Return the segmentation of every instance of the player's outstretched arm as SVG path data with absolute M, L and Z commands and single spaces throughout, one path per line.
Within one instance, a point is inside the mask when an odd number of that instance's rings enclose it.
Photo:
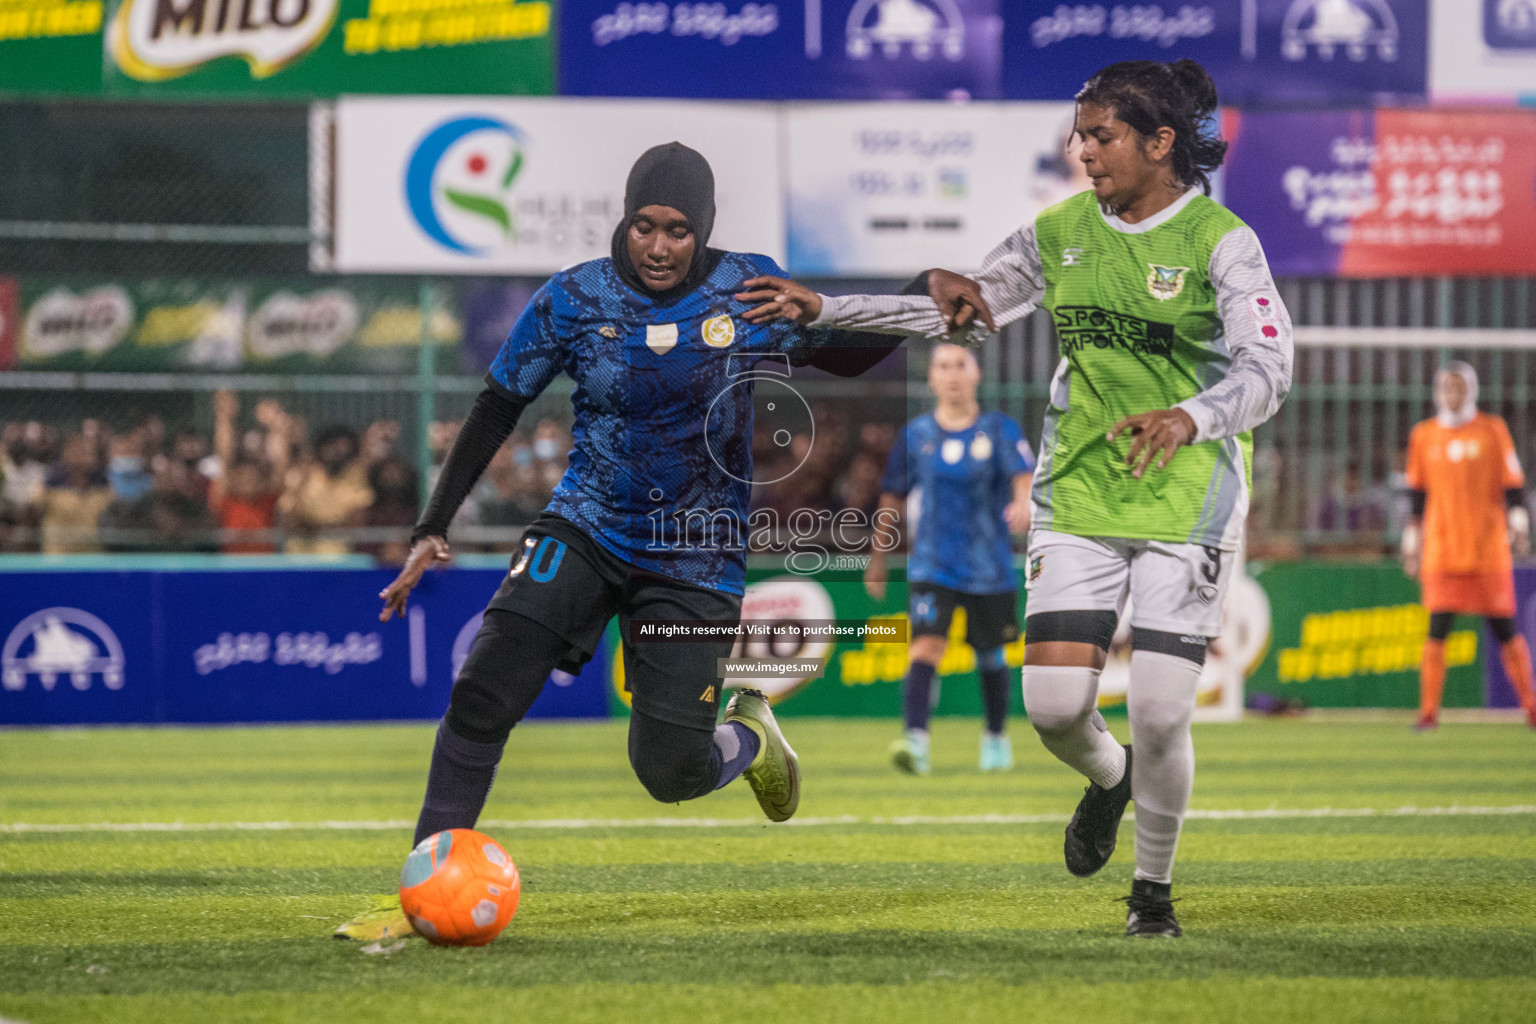
M 981 270 L 970 278 L 944 270 L 927 271 L 927 294 L 828 296 L 816 295 L 820 311 L 812 319 L 796 321 L 809 326 L 943 339 L 976 347 L 991 333 L 1035 309 L 1043 295 L 1045 286 L 1033 221 L 1017 231 L 986 256 Z M 760 278 L 747 282 L 748 292 L 737 297 L 747 301 L 759 301 L 765 306 L 777 302 L 784 309 L 808 310 L 807 304 L 777 298 L 782 292 L 763 282 L 784 280 Z M 774 316 L 760 306 L 747 315 L 760 313 L 769 320 Z
M 395 614 L 404 618 L 408 596 L 428 569 L 435 565 L 451 561 L 451 551 L 446 539 L 440 536 L 426 536 L 414 544 L 401 571 L 395 580 L 379 594 L 385 605 L 380 614 L 380 622 L 388 622 Z

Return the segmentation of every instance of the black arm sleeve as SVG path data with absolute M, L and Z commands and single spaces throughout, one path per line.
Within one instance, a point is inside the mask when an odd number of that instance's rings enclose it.
M 812 350 L 806 361 L 809 365 L 836 375 L 846 377 L 859 376 L 880 363 L 903 342 L 904 336 L 833 330 L 829 342 Z M 924 271 L 906 285 L 900 295 L 928 294 L 928 272 Z
M 513 431 L 520 415 L 531 399 L 513 393 L 488 376 L 486 389 L 479 394 L 454 443 L 435 486 L 428 504 L 410 535 L 413 544 L 427 536 L 445 537 L 450 522 L 495 454 Z
M 904 336 L 833 330 L 827 343 L 809 350 L 805 363 L 838 376 L 847 377 L 859 376 L 880 363 L 904 342 Z
M 1410 503 L 1412 514 L 1416 516 L 1423 516 L 1427 505 L 1427 491 L 1419 489 L 1411 489 L 1409 492 Z
M 1510 488 L 1505 491 L 1506 508 L 1511 509 L 1524 506 L 1524 494 L 1522 488 Z

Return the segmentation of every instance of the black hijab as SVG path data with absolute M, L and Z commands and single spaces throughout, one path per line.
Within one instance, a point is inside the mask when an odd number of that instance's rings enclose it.
M 672 142 L 648 149 L 634 164 L 627 179 L 623 217 L 614 233 L 611 249 L 612 262 L 621 279 L 641 294 L 661 302 L 679 298 L 695 289 L 714 269 L 722 255 L 720 251 L 707 248 L 715 217 L 715 190 L 712 170 L 702 154 L 678 142 Z M 626 236 L 637 212 L 649 205 L 667 206 L 682 212 L 692 224 L 696 242 L 692 262 L 684 279 L 677 285 L 665 291 L 654 291 L 646 286 L 629 258 Z

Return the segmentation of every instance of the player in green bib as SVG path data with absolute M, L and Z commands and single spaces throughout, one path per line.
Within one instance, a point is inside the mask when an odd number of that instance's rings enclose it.
M 1209 638 L 1219 634 L 1227 585 L 1243 535 L 1251 485 L 1252 430 L 1274 414 L 1291 386 L 1292 330 L 1255 233 L 1209 196 L 1209 173 L 1221 165 L 1227 145 L 1215 133 L 1216 87 L 1199 63 L 1124 62 L 1102 69 L 1078 94 L 1074 136 L 1093 188 L 1040 213 L 991 252 L 974 278 L 934 269 L 926 274 L 928 295 L 823 297 L 783 278 L 752 279 L 743 297 L 762 303 L 746 315 L 979 344 L 999 327 L 1042 307 L 1053 317 L 1060 347 L 1033 485 L 1023 690 L 1029 717 L 1048 750 L 1090 780 L 1064 838 L 1065 865 L 1076 876 L 1092 875 L 1109 862 L 1127 801 L 1137 801 L 1135 865 L 1126 929 L 1129 936 L 1180 936 L 1171 901 L 1171 871 L 1195 767 L 1190 725 Z M 1099 673 L 1129 597 L 1133 652 L 1128 700 L 1133 747 L 1116 742 L 1096 708 Z

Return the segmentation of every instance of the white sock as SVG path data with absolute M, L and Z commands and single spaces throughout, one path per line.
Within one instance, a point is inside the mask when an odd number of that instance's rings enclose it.
M 1125 771 L 1125 751 L 1109 732 L 1096 704 L 1100 670 L 1092 668 L 1026 665 L 1023 669 L 1023 697 L 1028 716 L 1046 748 L 1062 761 L 1102 787 L 1111 788 L 1123 778 Z
M 1182 824 L 1190 800 L 1194 768 L 1191 722 L 1201 668 L 1190 660 L 1173 655 L 1137 650 L 1132 653 L 1128 703 L 1134 749 L 1132 789 L 1136 806 L 1135 878 L 1169 884 Z

